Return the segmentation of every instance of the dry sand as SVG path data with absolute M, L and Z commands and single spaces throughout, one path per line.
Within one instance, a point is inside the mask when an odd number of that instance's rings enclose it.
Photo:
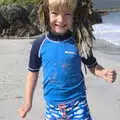
M 25 40 L 0 40 L 0 93 L 0 120 L 21 120 L 17 114 L 17 110 L 19 107 L 23 102 L 24 98 L 23 99 L 24 93 L 24 88 L 27 71 L 27 68 L 29 53 L 31 46 L 31 41 L 33 40 L 27 40 L 23 39 Z M 120 52 L 118 52 L 118 50 L 120 51 L 120 48 L 115 46 L 111 45 L 104 41 L 99 41 L 95 46 L 94 53 L 99 62 L 99 63 L 108 68 L 114 68 L 118 70 L 118 77 L 115 83 L 111 84 L 101 79 L 96 77 L 89 73 L 86 77 L 87 78 L 86 82 L 88 95 L 88 100 L 91 112 L 94 119 L 95 120 L 119 120 L 120 118 L 120 65 Z M 33 105 L 32 109 L 24 120 L 42 120 L 44 108 L 44 105 L 42 97 L 41 80 L 42 82 L 42 74 L 40 71 L 40 78 L 37 85 L 34 96 Z

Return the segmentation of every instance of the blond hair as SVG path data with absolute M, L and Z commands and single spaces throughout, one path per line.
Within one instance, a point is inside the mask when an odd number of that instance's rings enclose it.
M 71 12 L 75 10 L 76 6 L 76 1 L 78 0 L 48 0 L 49 8 L 51 10 L 65 11 L 71 11 Z

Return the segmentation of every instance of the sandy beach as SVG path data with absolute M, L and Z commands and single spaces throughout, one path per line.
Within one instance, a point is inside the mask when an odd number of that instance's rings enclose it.
M 22 103 L 23 103 L 24 97 L 24 89 L 27 71 L 28 60 L 29 56 L 29 52 L 31 47 L 31 42 L 34 40 L 26 40 L 28 39 L 20 40 L 10 40 L 4 39 L 6 40 L 0 40 L 0 93 L 0 120 L 21 120 L 21 119 L 18 115 L 17 110 Z M 90 108 L 91 113 L 94 119 L 95 120 L 116 120 L 120 119 L 120 87 L 120 47 L 114 46 L 111 44 L 109 44 L 103 40 L 96 40 L 96 41 L 94 49 L 94 54 L 100 64 L 107 68 L 113 68 L 117 70 L 118 74 L 118 76 L 116 82 L 112 84 L 105 81 L 104 80 L 94 76 L 90 73 L 88 72 L 86 76 L 86 81 L 88 97 L 88 101 Z M 44 108 L 44 103 L 42 97 L 42 87 L 41 83 L 42 79 L 42 72 L 40 72 L 40 78 L 37 85 L 34 96 L 32 109 L 24 120 L 42 120 L 43 116 Z

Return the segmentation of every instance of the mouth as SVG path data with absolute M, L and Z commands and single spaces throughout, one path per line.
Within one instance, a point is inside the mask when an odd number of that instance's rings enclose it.
M 67 25 L 61 25 L 55 24 L 55 26 L 61 28 L 63 28 Z

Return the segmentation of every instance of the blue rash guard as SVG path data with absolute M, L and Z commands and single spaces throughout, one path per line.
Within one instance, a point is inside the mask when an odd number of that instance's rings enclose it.
M 35 40 L 32 46 L 29 63 L 29 71 L 34 72 L 38 72 L 41 66 L 43 67 L 43 85 L 44 97 L 47 103 L 50 104 L 54 104 L 54 105 L 79 99 L 82 97 L 86 96 L 84 78 L 81 69 L 81 62 L 83 58 L 80 57 L 79 53 L 74 41 L 74 36 L 73 38 L 69 31 L 68 33 L 64 34 L 66 35 L 60 36 L 54 35 L 51 33 L 46 34 L 42 39 L 40 38 L 39 40 Z M 89 66 L 87 67 L 92 67 L 96 65 L 96 59 L 94 58 L 90 64 L 90 61 L 86 63 Z

